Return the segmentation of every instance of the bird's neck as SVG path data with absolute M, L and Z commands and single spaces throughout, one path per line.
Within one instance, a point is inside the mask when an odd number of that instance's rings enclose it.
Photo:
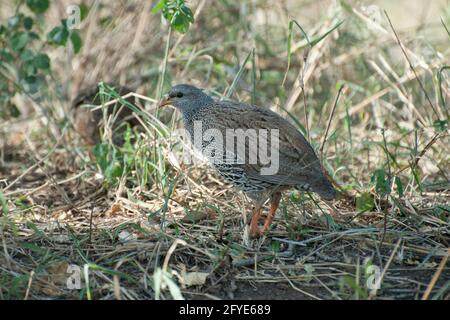
M 200 115 L 209 107 L 214 104 L 214 100 L 208 96 L 201 101 L 197 101 L 195 105 L 191 106 L 186 106 L 182 108 L 181 109 L 182 116 L 185 124 L 190 123 Z
M 199 121 L 202 122 L 204 117 L 204 113 L 207 113 L 206 109 L 208 109 L 210 105 L 203 105 L 203 106 L 192 109 L 183 110 L 182 113 L 183 124 L 185 129 L 190 135 L 191 141 L 191 143 L 194 136 L 195 123 Z M 201 131 L 203 131 L 205 126 L 201 122 Z
M 198 112 L 197 108 L 195 109 L 188 109 L 182 110 L 182 114 L 183 120 L 185 123 L 188 122 L 192 122 L 192 120 L 197 113 Z M 200 109 L 199 107 L 198 109 Z
M 198 107 L 200 108 L 184 110 L 182 112 L 182 117 L 184 126 L 188 131 L 192 131 L 193 129 L 194 121 L 198 120 L 199 118 L 198 116 L 204 108 L 205 107 Z

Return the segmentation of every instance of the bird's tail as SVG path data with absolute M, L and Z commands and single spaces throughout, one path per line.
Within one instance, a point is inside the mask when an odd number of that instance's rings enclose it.
M 332 200 L 336 198 L 337 196 L 337 192 L 333 185 L 331 181 L 335 181 L 332 178 L 324 168 L 322 168 L 322 172 L 323 174 L 322 178 L 317 186 L 315 186 L 316 188 L 315 192 L 319 194 L 322 199 L 327 200 Z
M 332 200 L 336 198 L 337 194 L 337 192 L 329 180 L 325 177 L 324 178 L 320 186 L 315 191 L 319 194 L 322 199 L 327 200 Z

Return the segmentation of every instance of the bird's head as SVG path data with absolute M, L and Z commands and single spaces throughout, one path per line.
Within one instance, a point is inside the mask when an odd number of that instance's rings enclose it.
M 202 107 L 212 103 L 214 100 L 200 89 L 190 85 L 184 84 L 173 86 L 168 93 L 159 104 L 159 108 L 168 105 L 172 105 L 183 113 L 187 113 L 194 112 L 198 109 Z

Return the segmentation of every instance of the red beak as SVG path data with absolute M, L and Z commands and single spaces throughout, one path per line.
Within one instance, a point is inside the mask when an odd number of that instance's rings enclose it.
M 160 108 L 167 105 L 170 105 L 171 103 L 170 97 L 166 96 L 159 102 L 158 108 L 159 106 Z

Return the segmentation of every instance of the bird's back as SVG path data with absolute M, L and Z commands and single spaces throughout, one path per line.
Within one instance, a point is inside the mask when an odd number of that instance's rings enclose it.
M 319 193 L 325 199 L 333 199 L 336 193 L 329 180 L 325 176 L 319 160 L 311 146 L 299 131 L 288 121 L 276 113 L 268 109 L 230 101 L 220 101 L 203 108 L 192 117 L 187 125 L 192 127 L 194 121 L 201 121 L 203 132 L 209 129 L 220 130 L 223 139 L 222 143 L 223 153 L 231 152 L 235 156 L 237 150 L 244 150 L 244 159 L 239 158 L 241 163 L 215 163 L 216 168 L 229 180 L 239 185 L 242 189 L 243 179 L 248 191 L 250 187 L 262 189 L 281 187 L 299 187 Z M 264 169 L 270 167 L 276 168 L 274 172 L 264 173 Z M 231 142 L 230 137 L 237 146 L 230 150 Z M 204 143 L 202 147 L 204 148 L 209 143 Z M 236 135 L 229 135 L 233 131 Z M 241 182 L 236 182 L 239 177 Z M 269 159 L 273 163 L 267 163 Z

